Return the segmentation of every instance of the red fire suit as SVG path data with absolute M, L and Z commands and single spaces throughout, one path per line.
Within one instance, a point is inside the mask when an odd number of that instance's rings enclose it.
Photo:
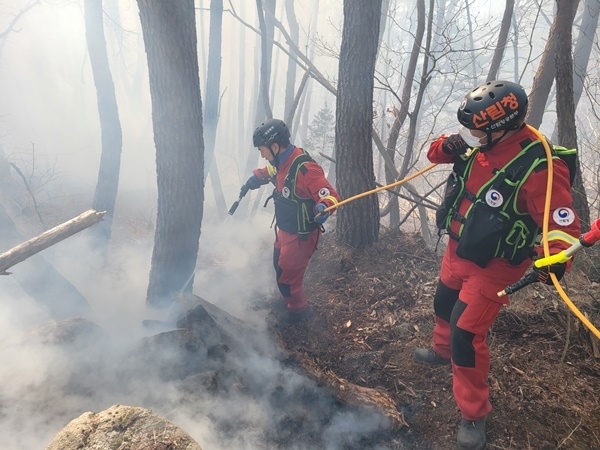
M 288 309 L 294 312 L 301 312 L 306 309 L 308 305 L 303 286 L 303 278 L 310 259 L 316 249 L 321 230 L 318 228 L 306 235 L 286 232 L 280 229 L 276 229 L 276 239 L 274 243 L 273 263 L 275 268 L 277 284 L 281 294 L 288 304 Z M 329 207 L 340 201 L 339 195 L 327 180 L 320 165 L 313 161 L 304 163 L 303 170 L 298 170 L 295 185 L 296 194 L 300 197 L 313 199 L 315 203 L 324 203 Z M 304 151 L 294 146 L 290 153 L 285 151 L 285 160 L 280 161 L 276 173 L 276 190 L 281 194 L 284 187 L 284 183 L 294 159 Z M 262 179 L 272 177 L 273 167 L 253 170 L 254 175 Z
M 458 242 L 450 238 L 443 258 L 438 288 L 434 298 L 435 326 L 433 334 L 433 348 L 439 356 L 452 359 L 453 391 L 455 399 L 464 419 L 474 421 L 483 419 L 492 409 L 489 399 L 489 388 L 486 380 L 490 367 L 490 355 L 486 340 L 487 332 L 495 320 L 503 304 L 508 304 L 508 297 L 498 298 L 497 293 L 522 278 L 531 263 L 530 258 L 515 267 L 503 258 L 493 258 L 484 269 L 468 260 L 459 257 L 456 253 Z M 553 159 L 553 179 L 549 225 L 549 245 L 551 255 L 569 247 L 579 235 L 579 220 L 572 208 L 568 167 L 561 159 Z M 497 144 L 487 152 L 478 154 L 466 183 L 466 189 L 474 194 L 494 176 L 495 171 L 503 167 L 522 150 L 521 143 L 528 139 L 535 141 L 538 137 L 527 127 L 523 127 L 518 133 Z M 517 207 L 520 212 L 527 212 L 542 229 L 548 171 L 546 163 L 541 163 L 529 176 L 518 193 Z M 428 153 L 429 160 L 434 163 L 454 163 L 459 156 L 446 154 L 442 150 L 443 135 L 431 144 Z M 471 202 L 467 198 L 463 198 L 458 208 L 458 213 L 464 216 Z M 454 219 L 451 224 L 451 232 L 458 233 L 460 223 Z M 560 214 L 566 213 L 569 220 L 560 220 Z

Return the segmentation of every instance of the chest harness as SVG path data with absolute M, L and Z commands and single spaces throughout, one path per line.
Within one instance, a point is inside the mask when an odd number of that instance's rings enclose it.
M 265 207 L 271 198 L 274 200 L 275 212 L 275 223 L 278 228 L 288 233 L 306 236 L 316 229 L 321 228 L 320 224 L 314 222 L 314 207 L 316 203 L 312 198 L 305 198 L 297 194 L 296 188 L 298 173 L 305 174 L 308 170 L 305 165 L 308 162 L 315 162 L 305 150 L 294 158 L 291 164 L 288 172 L 284 180 L 281 192 L 275 188 L 272 195 L 266 201 L 264 205 Z
M 505 258 L 511 265 L 518 265 L 530 256 L 540 231 L 539 227 L 527 212 L 520 212 L 517 207 L 518 194 L 522 186 L 532 172 L 543 169 L 547 162 L 545 151 L 540 141 L 527 139 L 521 143 L 522 151 L 502 168 L 495 171 L 494 176 L 474 193 L 468 191 L 465 186 L 467 180 L 470 175 L 478 150 L 477 148 L 468 156 L 454 164 L 453 171 L 448 179 L 443 201 L 436 213 L 436 221 L 440 236 L 445 233 L 458 242 L 457 255 L 475 263 L 483 268 L 494 258 Z M 563 158 L 569 167 L 572 182 L 575 174 L 576 150 L 555 146 L 552 148 L 553 158 Z M 458 211 L 464 198 L 472 203 L 463 216 Z M 451 231 L 452 220 L 460 222 L 458 233 Z

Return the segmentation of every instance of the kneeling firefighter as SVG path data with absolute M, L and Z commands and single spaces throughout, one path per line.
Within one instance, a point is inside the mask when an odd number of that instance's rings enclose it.
M 498 297 L 497 292 L 519 280 L 531 264 L 536 252 L 541 256 L 542 251 L 537 241 L 543 222 L 548 175 L 548 163 L 543 146 L 532 129 L 523 122 L 527 113 L 528 99 L 523 87 L 512 82 L 497 80 L 478 86 L 466 94 L 456 113 L 460 126 L 457 134 L 443 135 L 429 145 L 428 157 L 431 162 L 455 164 L 446 188 L 445 200 L 437 212 L 437 225 L 449 238 L 434 299 L 435 324 L 432 348 L 415 350 L 415 359 L 423 363 L 452 366 L 454 396 L 462 416 L 457 435 L 458 446 L 462 449 L 481 449 L 486 445 L 485 422 L 491 410 L 487 377 L 490 367 L 490 355 L 486 340 L 487 332 L 494 322 L 503 304 L 508 304 L 507 297 Z M 557 253 L 575 243 L 580 233 L 579 220 L 572 206 L 569 167 L 555 147 L 553 151 L 553 173 L 548 240 L 551 254 Z M 560 279 L 568 268 L 568 262 L 537 269 L 540 281 L 550 282 L 548 270 Z M 565 155 L 575 152 L 560 148 Z
M 325 177 L 323 169 L 303 150 L 290 143 L 290 131 L 283 121 L 276 119 L 270 119 L 258 126 L 253 134 L 253 144 L 260 152 L 261 156 L 270 163 L 266 167 L 255 170 L 242 189 L 256 189 L 265 184 L 272 182 L 275 186 L 272 196 L 275 207 L 276 237 L 274 244 L 273 260 L 278 288 L 283 298 L 286 308 L 281 319 L 284 323 L 292 323 L 309 317 L 314 313 L 309 305 L 303 289 L 303 278 L 310 259 L 316 249 L 320 234 L 323 230 L 323 224 L 330 215 L 325 209 L 338 203 L 341 198 Z

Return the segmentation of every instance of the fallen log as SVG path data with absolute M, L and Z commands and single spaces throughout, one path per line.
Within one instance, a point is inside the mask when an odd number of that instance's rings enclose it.
M 380 412 L 390 421 L 391 429 L 396 431 L 402 428 L 409 428 L 409 424 L 406 421 L 402 413 L 397 410 L 394 400 L 385 391 L 360 386 L 339 377 L 331 371 L 322 371 L 310 357 L 304 354 L 293 353 L 299 360 L 302 367 L 309 375 L 312 379 L 322 386 L 333 392 L 337 399 L 347 405 L 362 407 L 370 407 Z
M 101 221 L 106 211 L 100 212 L 91 209 L 74 218 L 55 227 L 8 250 L 0 255 L 0 275 L 8 275 L 7 269 L 21 262 L 47 248 L 89 227 Z

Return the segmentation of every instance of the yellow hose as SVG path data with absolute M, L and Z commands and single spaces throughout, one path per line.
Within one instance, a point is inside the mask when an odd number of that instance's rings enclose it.
M 341 201 L 336 204 L 327 208 L 322 212 L 327 212 L 337 208 L 345 204 L 363 197 L 400 185 L 413 179 L 421 175 L 435 167 L 438 164 L 431 164 L 425 168 L 403 179 L 387 185 L 376 188 L 372 190 L 361 193 L 348 198 Z
M 544 209 L 544 214 L 542 232 L 542 241 L 545 259 L 550 257 L 548 239 L 548 229 L 553 178 L 553 166 L 552 153 L 548 143 L 544 136 L 538 130 L 531 126 L 527 125 L 530 130 L 539 138 L 544 147 L 548 163 L 548 176 Z M 600 339 L 600 332 L 579 310 L 572 302 L 561 286 L 555 274 L 550 272 L 550 276 L 556 289 L 563 300 L 571 310 L 598 339 Z

